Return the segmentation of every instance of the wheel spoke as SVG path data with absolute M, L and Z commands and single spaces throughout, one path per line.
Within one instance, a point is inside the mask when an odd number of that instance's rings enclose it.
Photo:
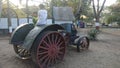
M 24 54 L 22 53 L 26 50 L 22 49 L 19 53 L 20 54 Z
M 54 34 L 52 34 L 52 44 L 54 44 Z
M 58 37 L 56 34 L 55 38 L 54 43 L 57 43 Z
M 51 64 L 54 64 L 54 61 L 52 56 L 51 60 Z
M 88 42 L 86 41 L 85 37 L 83 41 L 84 43 L 84 44 Z
M 49 61 L 51 61 L 49 57 L 48 64 L 46 65 L 50 65 L 51 62 Z
M 56 44 L 57 45 L 60 43 L 61 39 L 62 38 L 59 38 Z
M 60 45 L 63 44 L 63 40 L 62 43 L 61 41 L 59 45 L 58 43 L 58 47 L 62 46 Z
M 43 64 L 47 65 L 48 66 L 47 62 L 48 62 L 50 58 L 48 57 L 44 60 Z
M 48 41 L 50 45 L 52 45 L 51 40 L 49 36 L 47 36 Z
M 42 61 L 49 56 L 48 55 L 47 53 L 46 56 L 45 54 L 42 58 L 38 58 Z
M 43 42 L 44 43 L 49 47 L 50 46 L 44 39 Z
M 54 57 L 54 61 L 56 64 L 57 60 L 57 53 Z
M 86 39 L 85 41 L 85 45 L 88 45 L 88 43 Z
M 24 55 L 28 54 L 27 53 L 27 50 L 25 50 L 23 54 Z
M 49 52 L 46 51 L 45 52 L 41 52 L 37 54 L 39 55 L 46 54 Z
M 45 50 L 48 50 L 48 48 L 41 46 L 38 47 Z
M 55 60 L 54 62 L 54 57 L 51 57 L 50 60 L 51 65 L 54 64 Z
M 84 41 L 82 44 L 83 49 L 85 46 Z
M 18 47 L 18 52 L 21 52 L 22 50 L 23 49 L 19 49 Z

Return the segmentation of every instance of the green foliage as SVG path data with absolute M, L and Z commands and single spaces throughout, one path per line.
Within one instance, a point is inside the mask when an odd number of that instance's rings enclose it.
M 107 24 L 109 24 L 115 21 L 116 17 L 112 15 L 108 15 L 110 16 L 106 17 L 107 21 L 106 19 Z
M 95 29 L 91 29 L 88 33 L 88 36 L 90 40 L 97 40 L 97 35 L 99 34 L 99 30 Z
M 94 16 L 92 9 L 87 10 L 90 12 L 86 14 L 87 18 L 83 21 L 90 23 L 93 22 Z
M 88 16 L 90 7 L 90 0 L 51 0 L 49 6 L 51 7 L 48 9 L 48 11 L 49 9 L 48 14 L 51 18 L 52 14 L 51 16 L 52 10 L 52 6 L 56 6 L 59 7 L 64 6 L 62 7 L 68 6 L 73 8 L 73 12 L 77 20 L 78 17 L 79 19 L 81 14 L 82 15 Z
M 117 23 L 120 27 L 120 0 L 117 1 L 117 2 L 109 7 L 109 12 L 110 10 L 109 14 L 110 13 L 108 16 L 110 17 L 107 17 L 107 21 L 108 23 L 113 22 L 117 22 Z

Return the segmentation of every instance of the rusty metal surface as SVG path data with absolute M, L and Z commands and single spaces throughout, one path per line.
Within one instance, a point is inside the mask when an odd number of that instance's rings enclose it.
M 30 30 L 34 28 L 34 25 L 32 24 L 24 24 L 22 25 L 21 25 L 15 29 L 13 33 L 12 34 L 10 41 L 11 44 L 16 44 L 14 45 L 21 44 L 22 44 L 25 38 L 29 32 Z
M 53 7 L 53 17 L 55 21 L 73 21 L 75 18 L 71 7 Z
M 60 28 L 60 30 L 64 30 L 65 29 L 61 26 L 56 24 L 53 24 L 51 25 L 38 26 L 34 26 L 36 27 L 32 29 L 26 37 L 22 47 L 28 50 L 30 49 L 34 42 L 34 41 L 39 34 L 41 34 L 46 31 L 58 31 Z
M 32 44 L 37 36 L 41 31 L 43 28 L 39 27 L 36 27 L 32 29 L 26 37 L 22 47 L 28 50 L 29 50 L 32 45 Z

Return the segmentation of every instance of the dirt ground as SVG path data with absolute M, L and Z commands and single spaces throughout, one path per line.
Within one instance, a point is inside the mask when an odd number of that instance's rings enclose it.
M 65 57 L 63 61 L 57 64 L 52 67 L 49 68 L 120 68 L 120 29 L 102 29 L 103 32 L 102 33 L 98 35 L 98 41 L 90 41 L 90 46 L 89 50 L 86 51 L 76 52 L 76 48 L 74 47 L 69 46 L 67 49 Z M 11 44 L 9 44 L 9 39 L 11 39 L 7 36 L 0 36 L 0 68 L 36 68 L 36 65 L 31 61 L 33 60 L 22 60 L 16 57 L 16 53 L 15 55 L 13 48 Z M 86 32 L 86 29 L 80 29 L 78 30 L 84 33 Z

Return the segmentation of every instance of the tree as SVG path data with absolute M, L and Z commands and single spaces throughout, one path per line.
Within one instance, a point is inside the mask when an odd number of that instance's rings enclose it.
M 117 23 L 120 27 L 120 12 L 119 14 L 120 10 L 120 0 L 119 0 L 114 4 L 109 7 L 110 14 L 111 13 L 108 18 L 107 21 L 113 22 L 117 22 Z
M 27 17 L 27 21 L 29 24 L 29 13 L 28 2 L 30 0 L 26 0 L 26 7 Z
M 77 6 L 78 7 L 75 14 L 76 19 L 78 19 L 79 20 L 82 15 L 89 16 L 89 12 L 91 8 L 90 7 L 90 2 L 92 1 L 88 0 L 79 0 L 79 2 Z
M 25 7 L 26 5 L 26 9 L 27 19 L 28 24 L 29 22 L 29 11 L 28 4 L 29 0 L 26 0 L 26 4 Z M 20 5 L 21 4 L 23 0 L 19 0 Z
M 52 8 L 52 6 L 58 6 L 56 7 L 64 6 L 62 7 L 67 6 L 68 6 L 73 8 L 73 12 L 76 18 L 76 19 L 80 19 L 80 17 L 83 13 L 83 15 L 87 15 L 88 14 L 88 10 L 90 5 L 90 0 L 51 0 L 50 3 L 50 9 L 53 9 Z M 51 12 L 53 11 L 49 10 L 49 12 Z
M 7 11 L 8 23 L 8 27 L 11 27 L 11 21 L 10 17 L 11 19 L 10 14 L 10 5 L 9 0 L 7 0 L 7 7 L 8 5 Z
M 100 22 L 100 15 L 104 7 L 106 0 L 103 0 L 102 5 L 100 5 L 100 0 L 96 0 L 97 4 L 96 6 L 95 4 L 95 0 L 91 0 L 93 8 L 95 20 L 96 22 Z
M 115 1 L 118 2 L 120 2 L 120 0 Z
M 0 16 L 1 18 L 2 6 L 2 0 L 0 0 Z

